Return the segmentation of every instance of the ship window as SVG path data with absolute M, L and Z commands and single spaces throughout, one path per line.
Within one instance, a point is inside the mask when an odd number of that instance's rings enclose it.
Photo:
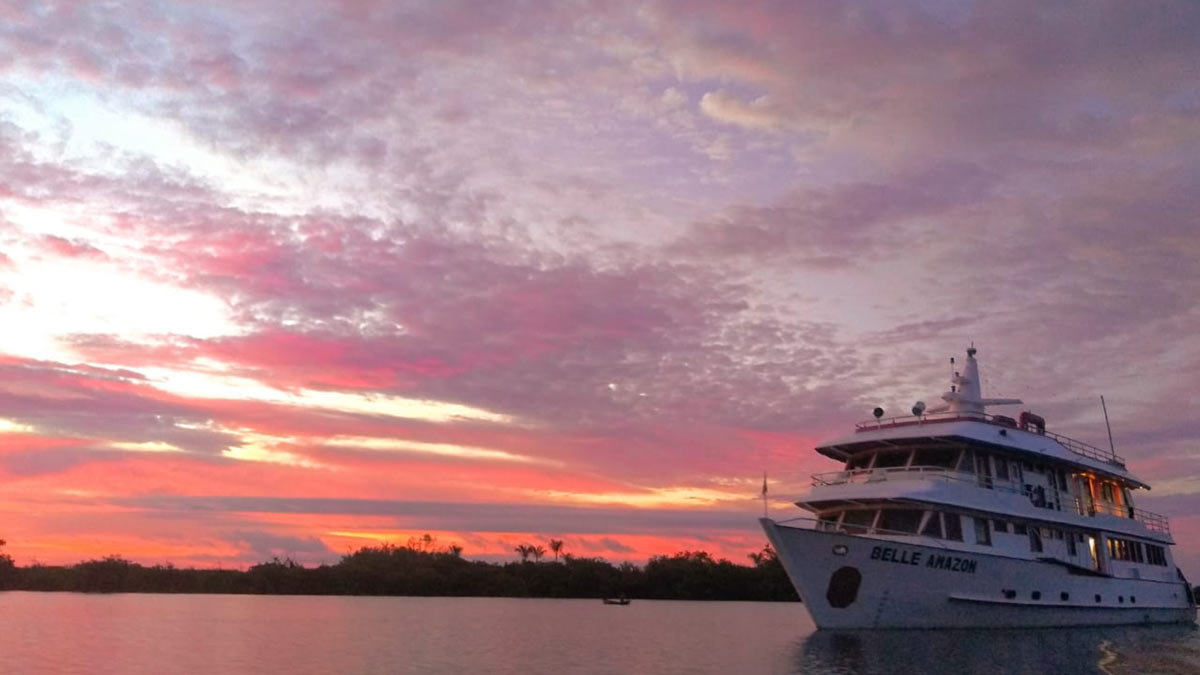
M 1017 594 L 1015 590 L 1009 589 L 1003 589 L 1002 593 L 1006 599 L 1014 599 Z
M 1077 556 L 1076 539 L 1076 534 L 1069 531 L 1066 535 L 1066 541 L 1068 553 L 1069 556 Z
M 1100 594 L 1096 594 L 1094 597 L 1096 603 L 1100 603 L 1102 601 L 1102 597 Z
M 1040 528 L 1032 527 L 1028 529 L 1030 546 L 1032 552 L 1043 552 L 1043 546 Z
M 875 514 L 875 510 L 855 510 L 846 512 L 843 519 L 842 526 L 845 531 L 852 534 L 861 534 L 866 532 L 873 524 Z
M 991 537 L 987 519 L 981 518 L 973 518 L 974 522 L 976 542 L 981 545 L 992 545 Z
M 1031 598 L 1034 600 L 1040 600 L 1041 598 L 1041 592 L 1039 591 L 1033 591 L 1031 594 Z
M 1112 483 L 1103 483 L 1101 486 L 1101 496 L 1102 500 L 1110 503 L 1114 502 L 1114 495 Z
M 901 452 L 882 452 L 878 454 L 874 467 L 879 468 L 901 467 L 906 464 L 909 454 L 906 450 Z
M 1022 523 L 1014 523 L 1014 534 L 1021 535 L 1027 535 L 1027 526 Z
M 1064 592 L 1060 592 L 1060 600 L 1064 601 L 1068 601 L 1070 597 L 1070 596 L 1068 592 L 1062 591 Z
M 867 468 L 871 458 L 870 453 L 864 453 L 851 457 L 848 462 L 846 468 L 848 470 L 853 470 Z
M 920 533 L 922 535 L 937 538 L 943 538 L 940 514 L 937 512 L 931 512 L 929 517 Z
M 996 532 L 1000 532 L 1007 533 L 1009 529 L 1007 521 L 996 519 L 998 520 L 993 520 L 993 528 Z
M 1007 481 L 1009 480 L 1008 462 L 1000 458 L 996 458 L 995 465 L 995 470 L 996 478 L 1000 480 Z
M 942 515 L 944 516 L 944 522 L 945 538 L 949 540 L 959 541 L 963 540 L 960 517 L 959 514 L 947 513 Z
M 934 466 L 946 468 L 955 468 L 957 461 L 957 450 L 946 448 L 922 448 L 915 451 L 913 466 Z
M 841 514 L 841 511 L 834 511 L 820 516 L 819 521 L 819 529 L 826 531 L 833 531 L 837 529 L 837 522 Z
M 918 509 L 883 509 L 879 527 L 885 530 L 917 534 L 923 511 Z
M 1124 603 L 1124 596 L 1119 596 L 1118 601 L 1119 599 L 1119 603 Z
M 1130 596 L 1130 602 L 1136 604 L 1136 596 Z

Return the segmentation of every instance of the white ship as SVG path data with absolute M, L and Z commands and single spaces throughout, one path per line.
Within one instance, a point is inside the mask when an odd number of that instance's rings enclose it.
M 1168 518 L 1135 507 L 1132 492 L 1150 487 L 1131 474 L 1117 454 L 1047 431 L 1044 419 L 1027 411 L 1015 418 L 985 413 L 986 406 L 1022 403 L 1013 399 L 982 399 L 976 352 L 972 346 L 961 373 L 955 371 L 942 407 L 926 410 L 919 401 L 911 416 L 887 418 L 876 408 L 876 419 L 858 424 L 853 435 L 817 447 L 817 452 L 845 464 L 842 470 L 813 476 L 811 494 L 796 504 L 811 515 L 779 522 L 764 517 L 761 523 L 816 625 L 822 629 L 1057 626 L 1193 622 L 1197 605 L 1188 582 L 1173 562 Z

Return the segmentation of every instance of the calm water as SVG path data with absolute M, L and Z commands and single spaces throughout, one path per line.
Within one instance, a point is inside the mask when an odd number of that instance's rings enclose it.
M 857 633 L 816 633 L 800 604 L 635 601 L 628 607 L 603 606 L 599 601 L 561 600 L 240 596 L 98 595 L 0 592 L 0 672 L 23 674 L 125 673 L 135 675 L 182 673 L 278 673 L 290 675 L 381 673 L 552 673 L 558 675 L 590 673 L 927 673 L 931 672 L 1110 673 L 1200 673 L 1200 634 L 1191 627 L 1006 631 L 924 631 Z

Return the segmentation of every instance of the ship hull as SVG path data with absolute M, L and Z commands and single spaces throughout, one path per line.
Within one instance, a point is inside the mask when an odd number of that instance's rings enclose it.
M 1109 577 L 1084 573 L 1054 564 L 922 545 L 785 526 L 764 518 L 760 522 L 818 629 L 975 628 L 1038 627 L 1182 623 L 1195 622 L 1196 610 L 1187 601 L 1184 584 Z

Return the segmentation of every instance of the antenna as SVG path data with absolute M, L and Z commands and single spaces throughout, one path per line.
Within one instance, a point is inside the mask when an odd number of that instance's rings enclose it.
M 1104 413 L 1109 440 L 1110 442 L 1110 450 L 1115 457 L 1115 447 L 1113 441 L 1113 439 L 1105 402 L 1103 394 L 1100 396 Z

